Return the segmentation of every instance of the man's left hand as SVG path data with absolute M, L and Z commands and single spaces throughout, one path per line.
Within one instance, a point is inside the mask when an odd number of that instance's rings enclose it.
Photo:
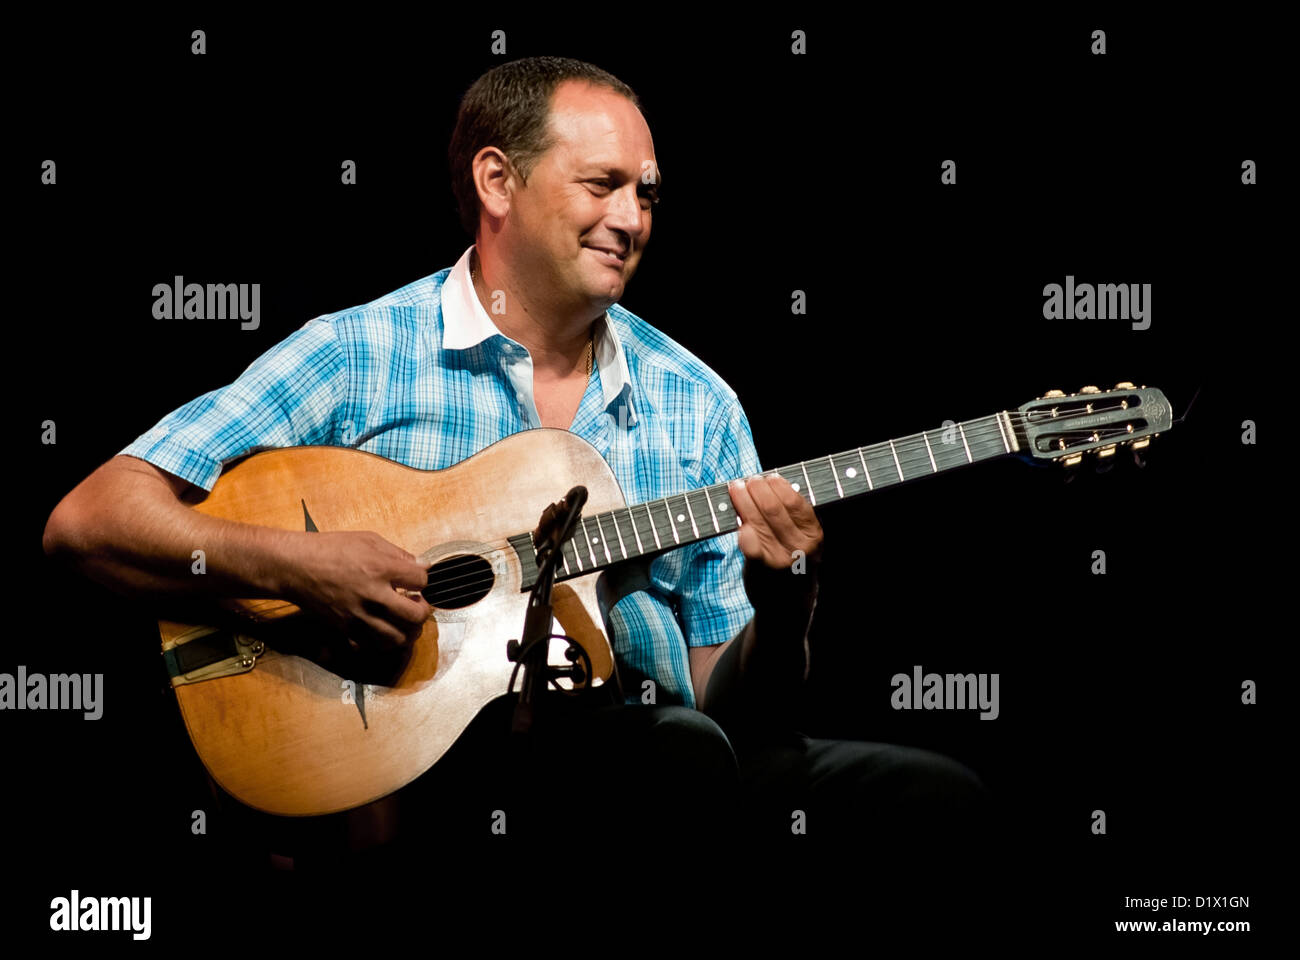
M 824 537 L 821 525 L 812 507 L 783 477 L 773 474 L 730 482 L 728 490 L 740 522 L 738 538 L 740 548 L 745 557 L 745 586 L 755 610 L 789 608 L 789 604 L 797 599 L 809 600 L 815 595 Z

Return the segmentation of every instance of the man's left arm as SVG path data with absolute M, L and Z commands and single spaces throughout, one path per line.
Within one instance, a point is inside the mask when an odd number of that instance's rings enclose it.
M 781 476 L 774 474 L 733 481 L 728 489 L 740 523 L 738 546 L 744 557 L 744 585 L 755 614 L 733 639 L 715 646 L 690 648 L 690 666 L 697 707 L 705 713 L 737 722 L 776 715 L 797 696 L 810 668 L 808 637 L 817 596 L 823 541 L 823 530 L 811 506 Z

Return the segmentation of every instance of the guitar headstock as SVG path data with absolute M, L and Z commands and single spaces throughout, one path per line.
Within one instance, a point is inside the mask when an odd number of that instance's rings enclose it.
M 1099 459 L 1114 455 L 1121 445 L 1141 450 L 1155 437 L 1172 426 L 1172 407 L 1159 389 L 1121 382 L 1108 392 L 1086 385 L 1076 395 L 1050 389 L 1044 396 L 1019 407 L 1016 427 L 1026 454 L 1040 460 L 1061 461 L 1067 466 L 1078 465 L 1086 453 L 1096 453 Z

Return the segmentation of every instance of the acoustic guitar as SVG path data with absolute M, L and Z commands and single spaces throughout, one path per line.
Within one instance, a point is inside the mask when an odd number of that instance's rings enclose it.
M 347 447 L 305 446 L 259 451 L 227 467 L 196 511 L 232 520 L 296 531 L 370 530 L 417 556 L 428 567 L 428 585 L 421 591 L 433 609 L 418 639 L 395 653 L 351 659 L 320 623 L 284 599 L 222 600 L 199 624 L 160 620 L 164 663 L 191 741 L 210 774 L 223 789 L 248 806 L 278 815 L 319 815 L 354 808 L 388 795 L 422 774 L 444 755 L 484 705 L 506 692 L 515 664 L 507 657 L 507 643 L 519 636 L 537 567 L 531 532 L 543 510 L 576 484 L 589 490 L 585 512 L 562 552 L 552 596 L 557 624 L 586 654 L 570 687 L 593 688 L 618 681 L 608 628 L 609 610 L 627 591 L 645 587 L 648 559 L 664 552 L 738 529 L 725 482 L 629 507 L 608 464 L 591 444 L 564 429 L 538 428 L 511 435 L 447 469 L 426 472 Z M 1171 408 L 1161 391 L 1125 382 L 1106 392 L 1090 386 L 1070 396 L 1055 390 L 1017 408 L 776 469 L 814 507 L 1006 455 L 1076 466 L 1087 453 L 1110 458 L 1122 447 L 1140 449 L 1173 424 Z M 570 644 L 555 640 L 550 662 L 573 665 Z

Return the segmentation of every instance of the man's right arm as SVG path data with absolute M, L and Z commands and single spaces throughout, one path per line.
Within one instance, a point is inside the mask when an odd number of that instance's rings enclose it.
M 410 554 L 371 532 L 307 533 L 251 525 L 200 514 L 185 503 L 203 498 L 203 490 L 138 458 L 118 454 L 97 469 L 57 504 L 47 522 L 42 543 L 47 555 L 64 558 L 90 578 L 130 597 L 197 595 L 250 598 L 285 597 L 326 620 L 355 639 L 363 636 L 385 643 L 400 643 L 417 635 L 431 611 L 425 600 L 397 593 L 396 586 L 418 591 L 428 582 L 425 568 Z M 204 550 L 206 572 L 201 576 L 192 573 L 193 551 Z

